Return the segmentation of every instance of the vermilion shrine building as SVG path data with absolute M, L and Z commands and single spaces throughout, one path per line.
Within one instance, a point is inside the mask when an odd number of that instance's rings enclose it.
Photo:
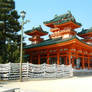
M 29 55 L 29 59 L 30 63 L 37 64 L 47 63 L 48 64 L 63 64 L 67 65 L 72 64 L 73 69 L 74 68 L 78 68 L 78 69 L 82 68 L 82 69 L 86 68 L 91 69 L 92 65 L 92 28 L 88 29 L 82 29 L 82 31 L 78 33 L 74 30 L 81 27 L 81 24 L 77 22 L 76 21 L 74 17 L 75 16 L 72 16 L 71 12 L 67 12 L 66 14 L 58 16 L 55 16 L 52 20 L 44 22 L 44 24 L 48 27 L 50 27 L 50 31 L 53 33 L 50 35 L 48 40 L 44 40 L 41 36 L 44 36 L 48 34 L 47 32 L 43 30 L 41 26 L 37 27 L 34 28 L 25 32 L 28 35 L 32 36 L 32 37 L 28 39 L 33 43 L 30 45 L 26 45 L 28 46 L 24 47 L 26 54 L 27 55 Z M 80 40 L 78 36 L 82 37 L 81 38 Z

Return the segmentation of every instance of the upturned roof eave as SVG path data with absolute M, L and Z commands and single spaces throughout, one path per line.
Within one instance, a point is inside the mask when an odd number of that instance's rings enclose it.
M 43 46 L 48 46 L 48 45 L 58 44 L 58 43 L 66 42 L 66 41 L 72 40 L 72 39 L 77 38 L 75 36 L 69 39 L 66 39 L 66 40 L 62 40 L 58 42 L 58 41 L 55 41 L 56 42 L 50 43 L 48 42 L 50 39 L 46 40 L 42 42 L 40 44 L 33 45 L 33 46 L 31 45 L 31 46 L 25 47 L 25 49 L 29 49 L 29 48 L 43 47 Z M 43 44 L 43 43 L 45 43 L 47 40 L 48 44 Z M 53 39 L 52 39 L 54 41 Z M 41 45 L 42 44 L 42 45 Z
M 81 23 L 76 22 L 69 20 L 70 21 L 56 23 L 49 23 L 45 24 L 46 26 L 54 28 L 56 26 L 64 25 L 65 24 L 71 22 L 78 26 L 79 27 L 83 26 L 81 24 Z
M 24 33 L 28 35 L 32 35 L 39 34 L 41 36 L 47 35 L 48 33 L 48 32 L 36 31 L 31 31 L 33 32 Z
M 57 45 L 61 43 L 65 43 L 66 41 L 66 43 L 70 41 L 71 41 L 72 44 L 74 39 L 75 41 L 75 39 L 82 43 L 83 44 L 90 47 L 91 49 L 92 47 L 92 46 L 83 41 L 79 39 L 75 36 L 73 38 L 62 41 L 53 43 L 51 44 L 45 44 L 41 46 L 42 45 L 39 46 L 35 45 L 32 47 L 31 48 L 30 46 L 23 49 L 33 49 L 45 47 L 53 45 L 56 45 L 57 43 Z

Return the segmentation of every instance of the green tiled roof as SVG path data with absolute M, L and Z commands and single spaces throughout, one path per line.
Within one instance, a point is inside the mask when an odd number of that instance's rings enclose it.
M 31 55 L 25 54 L 24 57 L 29 57 Z
M 87 45 L 92 46 L 92 45 L 88 44 L 80 39 L 79 39 L 75 36 L 71 37 L 73 38 L 62 40 L 61 38 L 53 39 L 49 39 L 42 42 L 38 44 L 32 45 L 28 45 L 23 48 L 26 49 L 39 47 L 51 45 L 65 42 L 72 40 L 76 38 L 77 39 L 81 42 Z
M 76 24 L 81 26 L 81 24 L 77 22 L 76 21 L 74 17 L 74 15 L 73 17 L 70 11 L 69 10 L 66 14 L 58 16 L 55 16 L 55 18 L 49 21 L 42 22 L 45 24 L 52 23 L 54 24 L 52 25 L 56 25 L 65 23 L 71 21 L 75 23 Z
M 85 34 L 91 32 L 92 32 L 92 27 L 88 29 L 82 29 L 82 31 L 77 34 Z
M 40 32 L 47 33 L 49 32 L 43 31 L 43 30 L 41 26 L 37 26 L 39 27 L 34 27 L 30 30 L 29 30 L 24 33 L 31 33 L 36 30 Z
M 75 36 L 71 37 L 73 38 L 62 40 L 61 38 L 53 39 L 49 39 L 42 42 L 38 44 L 25 46 L 24 49 L 32 48 L 44 46 L 48 46 L 49 45 L 61 43 L 67 41 L 71 40 L 77 37 Z

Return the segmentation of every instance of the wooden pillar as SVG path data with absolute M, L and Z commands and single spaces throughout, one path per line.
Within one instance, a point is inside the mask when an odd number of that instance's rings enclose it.
M 69 66 L 71 63 L 71 49 L 69 49 Z
M 47 64 L 49 64 L 49 50 L 47 50 Z
M 32 55 L 30 55 L 30 63 L 32 63 Z
M 84 55 L 83 53 L 82 60 L 82 69 L 86 68 L 85 67 L 84 62 Z
M 79 56 L 78 55 L 78 50 L 77 48 L 75 54 L 76 52 L 76 60 Z
M 72 58 L 72 66 L 74 69 L 74 58 Z
M 38 64 L 40 64 L 40 53 L 38 56 Z
M 90 68 L 90 57 L 88 55 L 88 71 Z
M 65 65 L 67 65 L 67 55 L 65 58 Z
M 76 59 L 76 64 L 77 62 L 78 57 L 79 59 L 79 55 L 77 54 L 79 54 L 78 50 L 82 50 L 80 48 L 76 48 L 76 53 L 75 51 Z M 77 63 L 76 65 L 76 69 L 80 69 L 78 68 L 77 67 Z
M 60 49 L 57 49 L 57 64 L 60 64 Z

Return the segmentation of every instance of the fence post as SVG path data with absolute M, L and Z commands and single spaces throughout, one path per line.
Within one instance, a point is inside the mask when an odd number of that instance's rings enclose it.
M 57 64 L 54 64 L 55 72 L 55 76 L 57 79 L 57 72 L 58 68 L 57 70 L 58 66 Z
M 61 67 L 62 71 L 62 77 L 66 76 L 65 75 L 65 68 L 64 64 L 61 65 L 62 69 Z
M 42 74 L 43 72 L 42 76 L 43 78 L 50 77 L 56 77 L 56 78 L 60 76 L 61 77 L 68 77 L 66 76 L 70 77 L 68 76 L 72 77 L 73 75 L 73 70 L 72 65 L 66 65 L 68 66 L 64 65 L 58 65 L 56 64 L 48 66 L 48 65 L 44 63 L 43 65 L 42 63 L 42 68 L 39 69 L 43 69 Z M 17 66 L 16 63 L 12 63 L 10 62 L 5 65 L 1 65 L 0 67 L 1 75 L 0 73 L 1 78 L 13 79 L 17 78 L 15 77 L 19 75 L 18 74 L 16 70 L 18 70 L 15 68 L 19 67 L 19 63 Z M 32 76 L 33 78 L 34 74 L 33 72 L 38 72 L 33 70 L 35 70 L 34 67 L 35 69 L 35 65 L 31 64 L 28 62 L 26 64 L 25 62 L 26 71 L 25 69 L 24 73 L 26 77 L 27 78 L 28 78 Z M 55 69 L 54 72 L 54 74 L 51 73 L 51 75 L 47 73 L 52 71 L 53 73 L 53 70 L 51 68 Z M 5 67 L 6 66 L 8 67 Z M 50 68 L 50 71 L 49 70 Z
M 29 62 L 27 62 L 27 79 L 29 76 Z
M 73 69 L 71 64 L 70 67 L 70 72 L 69 70 L 70 73 L 71 78 L 73 75 Z
M 2 80 L 2 74 L 1 71 L 2 73 L 2 68 L 0 64 L 0 80 Z
M 8 64 L 9 69 L 8 72 L 9 70 L 8 75 L 8 80 L 11 76 L 11 70 L 12 66 L 10 61 Z
M 44 62 L 43 67 L 44 73 L 43 78 L 47 77 L 45 76 L 46 74 L 46 69 L 47 67 L 45 63 Z

